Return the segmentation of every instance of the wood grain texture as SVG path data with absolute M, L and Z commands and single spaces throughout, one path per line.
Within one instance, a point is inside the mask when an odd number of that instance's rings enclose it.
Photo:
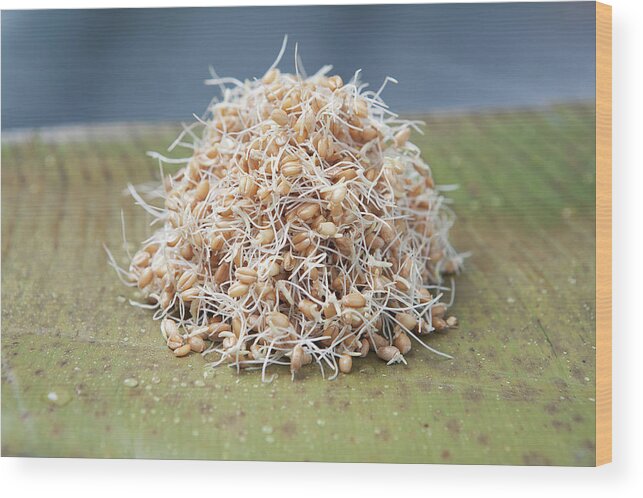
M 596 431 L 596 464 L 600 465 L 611 462 L 612 456 L 612 248 L 611 206 L 612 202 L 612 151 L 611 147 L 612 135 L 612 37 L 611 6 L 597 3 L 596 8 L 596 167 L 597 174 L 596 199 L 596 279 L 597 378 L 596 415 L 597 424 Z
M 2 144 L 2 455 L 262 460 L 557 465 L 594 465 L 596 416 L 595 111 L 594 104 L 428 117 L 425 136 L 415 137 L 440 184 L 459 183 L 460 189 L 450 195 L 459 218 L 452 234 L 457 248 L 474 252 L 457 284 L 455 312 L 461 327 L 430 338 L 430 345 L 454 356 L 454 360 L 443 360 L 416 346 L 408 356 L 409 366 L 388 367 L 373 357 L 355 362 L 354 372 L 329 383 L 310 368 L 294 384 L 285 368 L 272 384 L 262 384 L 257 374 L 218 370 L 213 377 L 203 378 L 204 361 L 199 355 L 177 360 L 166 348 L 150 313 L 126 304 L 135 294 L 122 286 L 107 265 L 102 243 L 108 244 L 122 261 L 126 253 L 120 248 L 122 211 L 131 248 L 151 231 L 148 216 L 123 194 L 124 186 L 159 179 L 158 167 L 144 152 L 163 149 L 173 138 L 166 128 L 127 128 L 123 138 L 96 133 Z M 137 379 L 136 387 L 127 387 L 125 379 Z

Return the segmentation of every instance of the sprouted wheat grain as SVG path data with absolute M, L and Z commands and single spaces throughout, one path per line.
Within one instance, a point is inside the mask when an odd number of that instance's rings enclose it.
M 206 83 L 219 86 L 223 98 L 210 104 L 206 116 L 184 130 L 172 146 L 185 146 L 193 152 L 180 162 L 152 153 L 163 163 L 183 163 L 177 174 L 164 177 L 161 207 L 151 206 L 130 188 L 136 200 L 161 226 L 133 257 L 128 270 L 116 268 L 131 286 L 138 286 L 156 312 L 166 343 L 178 358 L 196 352 L 213 359 L 212 366 L 227 364 L 237 369 L 260 370 L 265 381 L 269 365 L 289 365 L 293 376 L 308 364 L 316 364 L 322 374 L 350 373 L 354 358 L 367 356 L 371 349 L 388 364 L 405 362 L 413 340 L 442 356 L 418 337 L 458 325 L 455 317 L 444 318 L 448 305 L 442 301 L 444 290 L 443 275 L 458 273 L 463 259 L 449 244 L 448 233 L 454 218 L 417 146 L 409 141 L 420 122 L 400 119 L 387 108 L 380 95 L 359 81 L 359 72 L 346 84 L 326 66 L 311 77 L 281 73 L 274 64 L 260 80 L 243 81 L 215 76 Z

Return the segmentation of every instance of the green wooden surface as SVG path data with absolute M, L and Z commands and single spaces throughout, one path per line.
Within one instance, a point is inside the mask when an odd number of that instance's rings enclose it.
M 121 193 L 127 182 L 138 183 L 159 177 L 156 163 L 143 153 L 164 148 L 173 138 L 169 128 L 132 128 L 124 139 L 97 132 L 86 138 L 2 144 L 2 455 L 356 461 L 518 464 L 593 465 L 595 447 L 595 339 L 594 316 L 595 274 L 595 212 L 594 107 L 573 105 L 530 110 L 428 117 L 425 137 L 418 139 L 439 183 L 459 183 L 460 190 L 452 194 L 459 219 L 453 233 L 457 248 L 474 252 L 458 282 L 454 313 L 460 317 L 461 327 L 430 339 L 431 345 L 454 356 L 454 360 L 443 360 L 416 346 L 408 357 L 409 365 L 388 367 L 373 357 L 355 362 L 353 373 L 331 382 L 322 380 L 313 368 L 293 383 L 284 369 L 272 384 L 262 384 L 256 372 L 237 375 L 225 368 L 204 379 L 202 357 L 174 358 L 164 344 L 150 313 L 124 303 L 134 294 L 122 286 L 107 265 L 102 242 L 119 251 L 121 209 L 133 244 L 150 232 L 147 216 Z M 125 379 L 136 379 L 137 387 L 127 387 Z

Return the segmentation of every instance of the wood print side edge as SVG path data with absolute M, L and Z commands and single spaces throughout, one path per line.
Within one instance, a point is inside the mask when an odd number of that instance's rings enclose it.
M 612 462 L 612 272 L 612 175 L 612 6 L 596 2 L 596 9 L 596 466 Z

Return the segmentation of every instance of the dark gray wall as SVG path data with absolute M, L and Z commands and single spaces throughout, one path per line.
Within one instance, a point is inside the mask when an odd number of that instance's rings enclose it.
M 563 3 L 276 7 L 97 10 L 2 11 L 2 128 L 27 127 L 87 121 L 191 119 L 191 113 L 201 114 L 215 90 L 202 84 L 211 63 L 220 75 L 248 78 L 261 75 L 272 62 L 286 33 L 299 44 L 304 66 L 311 72 L 330 62 L 345 79 L 362 67 L 364 79 L 377 87 L 387 74 L 398 78 L 401 84 L 389 87 L 384 96 L 395 110 L 416 113 L 439 109 L 534 105 L 541 103 L 594 99 L 594 4 L 590 2 Z M 292 70 L 293 42 L 282 67 Z

